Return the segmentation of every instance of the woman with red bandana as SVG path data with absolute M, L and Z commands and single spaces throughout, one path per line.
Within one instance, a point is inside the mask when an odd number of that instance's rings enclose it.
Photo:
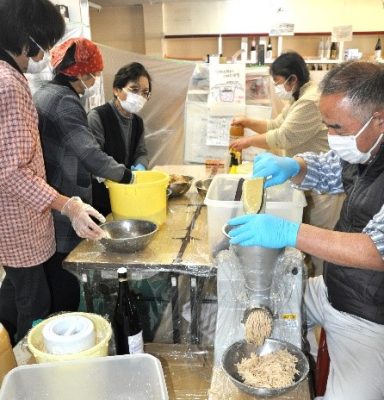
M 81 99 L 91 94 L 93 88 L 103 68 L 103 60 L 101 52 L 93 42 L 85 38 L 72 38 L 51 49 L 51 62 L 55 75 L 54 79 L 43 86 L 36 92 L 33 98 L 39 115 L 39 125 L 48 183 L 67 196 L 77 196 L 87 203 L 92 203 L 92 176 L 104 178 L 123 183 L 131 183 L 134 179 L 133 173 L 124 165 L 119 163 L 102 151 L 88 125 L 86 112 L 82 104 Z M 77 310 L 79 303 L 79 286 L 77 278 L 62 268 L 62 261 L 73 248 L 78 244 L 80 240 L 66 219 L 59 213 L 53 212 L 57 249 L 47 268 L 48 278 L 53 288 L 53 297 L 52 312 Z

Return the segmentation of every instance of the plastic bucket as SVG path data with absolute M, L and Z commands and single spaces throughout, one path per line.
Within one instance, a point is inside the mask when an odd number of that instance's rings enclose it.
M 135 178 L 136 180 L 134 184 L 123 184 L 114 182 L 107 180 L 105 184 L 109 191 L 110 200 L 112 212 L 114 219 L 139 219 L 151 221 L 159 225 L 163 224 L 166 219 L 166 204 L 167 198 L 166 193 L 169 180 L 169 175 L 160 171 L 135 171 Z
M 35 358 L 37 363 L 53 362 L 71 360 L 85 358 L 108 356 L 108 346 L 112 333 L 111 325 L 106 319 L 96 314 L 77 312 L 74 313 L 63 313 L 44 320 L 29 331 L 27 339 L 28 347 Z M 53 354 L 49 353 L 45 350 L 43 334 L 42 332 L 45 325 L 54 320 L 66 315 L 76 315 L 85 317 L 91 320 L 94 325 L 96 333 L 96 345 L 86 350 L 71 354 Z

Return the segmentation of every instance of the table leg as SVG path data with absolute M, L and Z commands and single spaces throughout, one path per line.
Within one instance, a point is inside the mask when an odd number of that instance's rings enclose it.
M 94 312 L 94 308 L 92 294 L 91 286 L 89 282 L 87 273 L 83 272 L 81 276 L 82 280 L 82 283 L 84 294 L 85 303 L 86 307 L 86 311 L 92 313 Z
M 178 275 L 174 274 L 170 274 L 171 282 L 171 296 L 172 312 L 173 334 L 173 342 L 176 343 L 180 343 L 180 325 L 181 323 L 179 305 L 178 280 Z
M 199 290 L 199 278 L 196 276 L 190 276 L 190 294 L 191 316 L 191 344 L 200 344 L 200 326 L 199 328 L 200 305 L 198 296 Z

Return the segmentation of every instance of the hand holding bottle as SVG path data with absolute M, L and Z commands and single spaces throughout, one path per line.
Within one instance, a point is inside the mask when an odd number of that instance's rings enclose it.
M 278 185 L 295 176 L 300 172 L 300 165 L 295 159 L 288 157 L 283 157 L 277 156 L 267 152 L 268 153 L 262 153 L 256 156 L 254 160 L 253 171 L 253 177 L 265 177 L 266 179 L 265 188 L 275 185 Z
M 95 209 L 88 204 L 82 202 L 82 200 L 78 197 L 71 197 L 65 204 L 61 210 L 61 214 L 66 215 L 71 220 L 72 226 L 76 233 L 80 237 L 89 239 L 98 240 L 105 236 L 105 232 L 91 219 L 91 215 L 97 219 L 102 223 L 106 221 L 103 215 L 102 215 Z
M 240 116 L 234 116 L 231 122 L 231 127 L 234 126 L 240 126 L 244 128 L 247 128 L 248 126 L 248 120 L 249 120 L 246 116 L 242 115 L 238 115 Z
M 286 220 L 276 216 L 265 214 L 248 214 L 231 219 L 228 224 L 236 227 L 229 232 L 230 240 L 230 244 L 237 244 L 241 246 L 258 246 L 275 249 L 287 247 L 295 247 L 300 224 Z

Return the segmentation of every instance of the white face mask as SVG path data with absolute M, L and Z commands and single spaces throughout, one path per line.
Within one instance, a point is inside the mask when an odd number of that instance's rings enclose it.
M 287 82 L 289 78 L 287 78 L 284 83 L 276 85 L 275 88 L 275 93 L 280 99 L 285 100 L 292 100 L 293 96 L 293 91 L 292 93 L 293 88 L 291 91 L 287 91 L 285 87 L 285 83 Z
M 29 58 L 26 73 L 35 74 L 41 73 L 48 65 L 49 63 L 49 54 L 45 51 L 43 59 L 39 61 L 35 61 L 33 58 Z
M 145 104 L 147 100 L 142 96 L 128 91 L 123 88 L 123 90 L 127 95 L 126 99 L 124 100 L 119 99 L 122 108 L 126 111 L 130 113 L 136 113 L 140 111 L 143 107 Z
M 80 80 L 83 85 L 85 89 L 84 92 L 81 97 L 84 98 L 88 98 L 93 96 L 99 93 L 100 82 L 99 81 L 99 77 L 96 77 L 91 74 L 90 74 L 95 80 L 94 84 L 88 88 L 82 79 L 80 79 Z
M 340 158 L 352 164 L 363 164 L 367 162 L 371 157 L 371 152 L 383 138 L 384 134 L 381 134 L 377 140 L 369 150 L 368 152 L 364 153 L 359 150 L 357 146 L 357 139 L 361 134 L 367 127 L 371 121 L 373 117 L 373 115 L 364 125 L 358 132 L 357 134 L 353 135 L 344 136 L 338 135 L 332 135 L 328 134 L 328 141 L 330 148 L 336 152 Z

